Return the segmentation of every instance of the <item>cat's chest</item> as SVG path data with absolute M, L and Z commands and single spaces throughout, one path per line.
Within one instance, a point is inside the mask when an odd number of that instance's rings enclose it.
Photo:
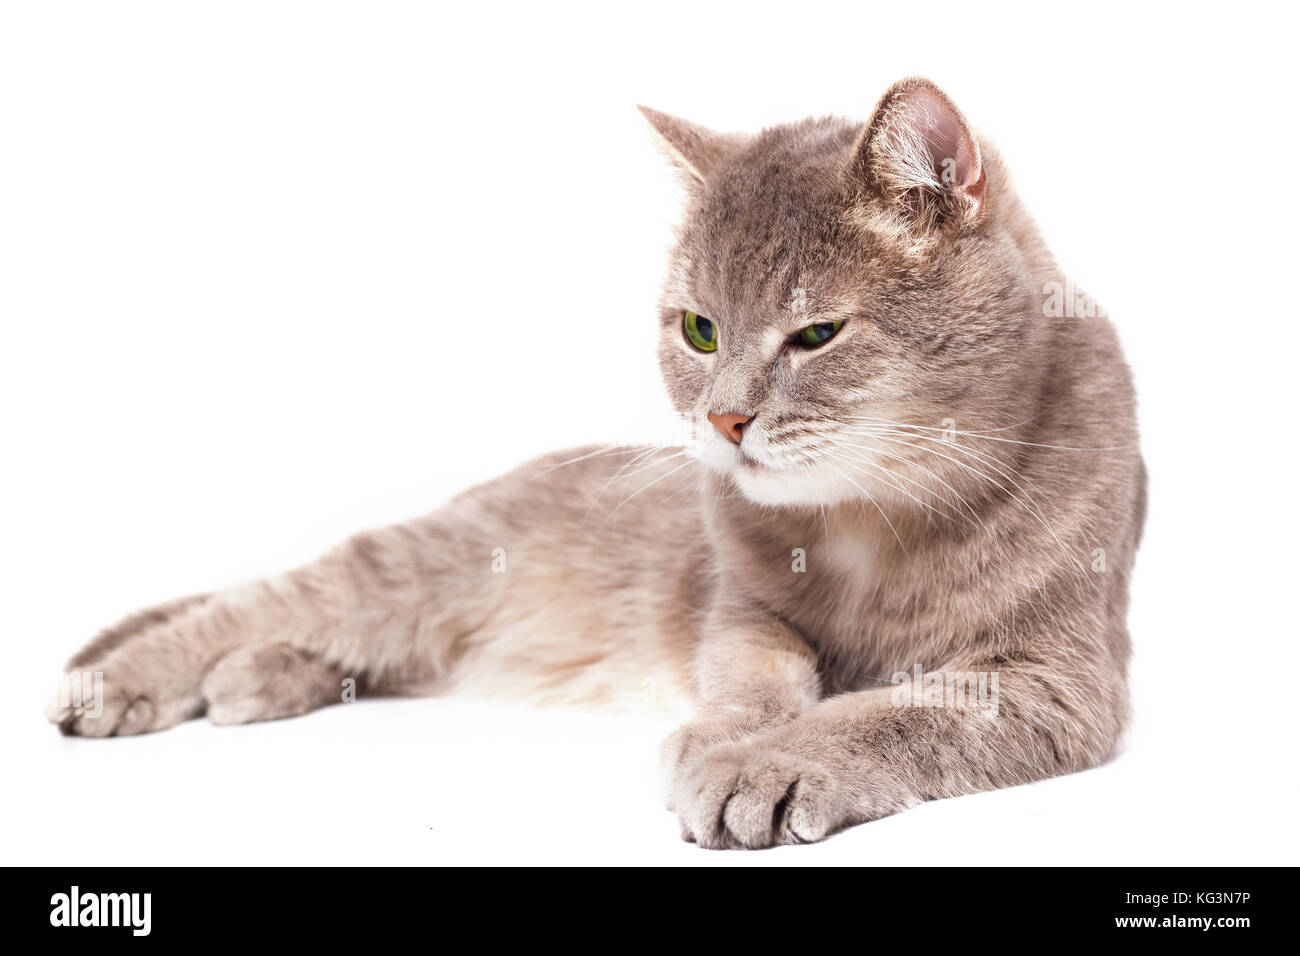
M 878 590 L 882 561 L 878 542 L 864 535 L 849 535 L 827 536 L 818 554 L 824 557 L 826 577 L 833 579 L 833 588 L 845 601 Z
M 883 581 L 880 557 L 872 542 L 840 536 L 815 542 L 806 548 L 807 564 L 792 577 L 780 601 L 784 616 L 812 639 L 854 645 L 866 644 L 876 628 Z
M 782 541 L 761 539 L 744 542 L 741 579 L 753 599 L 760 602 L 823 648 L 834 648 L 835 656 L 872 657 L 875 645 L 888 636 L 882 630 L 891 614 L 883 614 L 892 595 L 888 589 L 890 564 L 881 557 L 879 544 L 867 534 L 827 534 L 823 528 L 811 534 L 791 534 Z
M 722 571 L 721 581 L 726 601 L 740 597 L 762 607 L 796 629 L 816 650 L 824 662 L 842 671 L 849 685 L 858 677 L 911 666 L 932 627 L 939 591 L 937 569 L 915 549 L 906 549 L 886 524 L 872 521 L 853 509 L 799 514 L 743 509 L 733 502 L 731 509 L 721 510 L 710 528 Z
M 773 559 L 766 562 L 768 572 L 751 578 L 751 595 L 801 634 L 817 653 L 822 663 L 824 690 L 829 693 L 888 685 L 895 675 L 919 665 L 931 668 L 949 652 L 953 627 L 945 597 L 950 590 L 941 562 L 915 548 L 909 553 L 873 538 L 870 533 L 818 535 L 781 569 Z

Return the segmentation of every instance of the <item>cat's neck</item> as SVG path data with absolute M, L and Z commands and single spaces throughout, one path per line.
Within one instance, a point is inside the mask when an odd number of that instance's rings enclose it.
M 911 555 L 933 548 L 938 537 L 946 541 L 964 532 L 965 525 L 942 526 L 921 508 L 863 498 L 826 506 L 767 506 L 747 500 L 729 479 L 712 475 L 703 499 L 704 514 L 711 537 L 724 563 L 730 558 L 745 564 L 754 560 L 770 560 L 780 566 L 798 561 L 800 551 L 805 556 L 816 553 L 818 561 L 830 563 L 837 570 L 856 575 L 865 566 L 879 570 L 897 565 Z

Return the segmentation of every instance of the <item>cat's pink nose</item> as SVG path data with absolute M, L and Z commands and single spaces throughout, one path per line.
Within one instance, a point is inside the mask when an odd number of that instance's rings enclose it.
M 733 443 L 739 444 L 742 439 L 742 427 L 750 420 L 750 416 L 735 414 L 720 414 L 708 413 L 707 418 L 721 434 Z

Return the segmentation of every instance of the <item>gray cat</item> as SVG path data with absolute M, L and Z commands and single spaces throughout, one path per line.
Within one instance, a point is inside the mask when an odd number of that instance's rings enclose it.
M 836 119 L 810 120 L 752 135 L 719 134 L 651 110 L 642 110 L 687 183 L 688 199 L 659 312 L 659 360 L 674 406 L 700 433 L 686 448 L 590 448 L 548 457 L 459 496 L 432 516 L 357 536 L 315 563 L 245 588 L 186 599 L 136 615 L 94 640 L 69 662 L 69 674 L 102 674 L 102 693 L 53 707 L 50 716 L 67 733 L 101 737 L 159 730 L 204 713 L 220 725 L 296 715 L 357 693 L 505 693 L 546 702 L 607 704 L 640 694 L 648 682 L 689 693 L 696 713 L 663 747 L 669 801 L 686 839 L 717 849 L 808 842 L 930 799 L 1022 783 L 1093 766 L 1112 754 L 1127 714 L 1127 585 L 1145 514 L 1145 472 L 1138 450 L 1132 382 L 1110 323 L 1066 281 L 1013 192 L 1000 159 L 934 84 L 911 78 L 889 89 L 866 127 Z

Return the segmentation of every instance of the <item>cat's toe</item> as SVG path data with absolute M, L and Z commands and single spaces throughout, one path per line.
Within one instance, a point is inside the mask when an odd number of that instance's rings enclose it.
M 832 835 L 852 822 L 853 808 L 834 778 L 822 766 L 804 766 L 798 780 L 794 782 L 777 810 L 774 842 L 778 844 L 798 844 L 818 842 Z
M 762 720 L 760 715 L 749 713 L 729 713 L 690 722 L 676 729 L 661 745 L 659 756 L 661 775 L 666 785 L 665 797 L 668 808 L 676 813 L 677 807 L 675 800 L 678 783 L 693 762 L 710 749 L 728 744 L 738 744 L 752 736 Z
M 47 707 L 46 716 L 64 735 L 98 738 L 134 735 L 163 729 L 195 715 L 197 701 L 151 691 L 128 680 L 114 679 L 96 671 L 85 675 L 64 675 L 58 698 Z
M 80 709 L 69 705 L 55 702 L 48 705 L 45 711 L 46 719 L 67 736 L 75 733 L 74 726 L 77 719 L 80 715 Z
M 726 745 L 715 748 L 694 763 L 674 793 L 685 838 L 689 833 L 701 847 L 759 849 L 778 845 L 814 842 L 826 837 L 845 824 L 847 808 L 831 773 L 815 762 L 770 746 L 757 745 Z
M 723 825 L 734 841 L 747 848 L 765 848 L 781 842 L 787 828 L 786 814 L 791 798 L 809 769 L 796 759 L 778 751 L 752 757 L 742 768 L 731 796 L 727 801 L 722 814 Z
M 98 737 L 116 736 L 125 726 L 128 732 L 140 732 L 139 728 L 152 720 L 152 705 L 145 698 L 131 698 L 120 692 L 107 690 L 101 680 L 93 695 L 81 696 L 51 704 L 46 711 L 47 718 L 57 726 L 61 733 L 71 736 Z M 65 677 L 65 687 L 69 680 Z

